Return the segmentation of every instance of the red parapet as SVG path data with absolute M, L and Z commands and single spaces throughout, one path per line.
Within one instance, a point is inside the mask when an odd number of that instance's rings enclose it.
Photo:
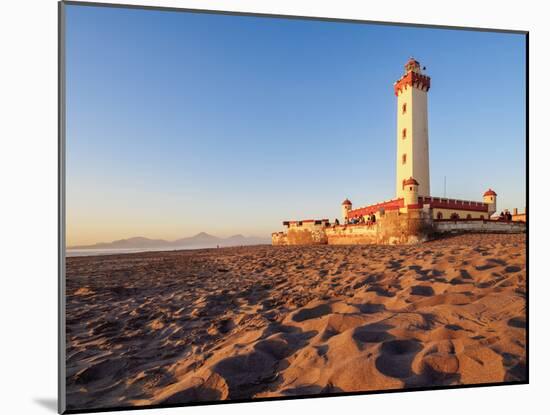
M 427 76 L 411 71 L 405 75 L 394 84 L 394 91 L 396 96 L 405 88 L 408 86 L 415 87 L 428 91 L 429 91 L 431 84 L 431 78 Z
M 461 200 L 450 199 L 434 197 L 418 197 L 418 204 L 428 204 L 432 208 L 452 209 L 465 211 L 488 212 L 488 205 L 482 202 Z
M 415 185 L 419 185 L 419 183 L 411 176 L 409 179 L 403 180 L 403 188 L 404 186 Z
M 357 217 L 368 215 L 378 212 L 382 208 L 388 211 L 392 210 L 396 210 L 404 206 L 404 199 L 400 198 L 386 202 L 383 202 L 376 204 L 348 211 L 348 218 L 352 218 Z
M 488 222 L 492 221 L 490 219 L 482 218 L 466 218 L 446 219 L 440 219 L 434 218 L 434 221 L 437 222 L 466 222 L 477 221 Z
M 484 212 L 488 212 L 488 205 L 484 204 L 478 205 L 474 205 L 463 203 L 457 203 L 457 201 L 433 201 L 429 204 L 431 208 L 452 209 L 456 210 L 469 211 Z

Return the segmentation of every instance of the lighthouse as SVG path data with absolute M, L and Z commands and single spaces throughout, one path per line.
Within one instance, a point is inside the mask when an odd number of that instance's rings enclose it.
M 394 91 L 397 98 L 397 149 L 396 182 L 396 198 L 405 198 L 404 182 L 413 176 L 418 183 L 418 196 L 430 196 L 429 155 L 428 128 L 428 113 L 427 106 L 428 92 L 430 88 L 430 77 L 424 74 L 419 63 L 414 58 L 410 58 L 405 65 L 405 73 L 399 80 L 394 83 Z

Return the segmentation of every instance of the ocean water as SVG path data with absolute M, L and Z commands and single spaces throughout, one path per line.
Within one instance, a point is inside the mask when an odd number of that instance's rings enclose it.
M 188 246 L 184 247 L 178 247 L 146 248 L 135 248 L 97 249 L 66 249 L 66 257 L 88 256 L 105 255 L 114 255 L 135 253 L 144 252 L 174 251 L 179 250 L 191 250 L 196 249 L 217 248 L 210 246 Z
M 115 255 L 136 253 L 143 252 L 177 251 L 182 250 L 214 249 L 218 249 L 218 245 L 207 244 L 203 245 L 189 245 L 178 247 L 165 247 L 143 248 L 114 248 L 108 249 L 109 248 L 88 249 L 66 249 L 66 257 L 88 256 L 107 255 Z M 219 245 L 219 248 L 236 247 L 262 245 L 262 244 L 247 245 L 249 244 L 242 245 Z

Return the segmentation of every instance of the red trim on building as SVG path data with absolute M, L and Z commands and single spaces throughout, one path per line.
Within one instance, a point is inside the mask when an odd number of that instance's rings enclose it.
M 471 218 L 469 219 L 465 218 L 461 218 L 457 219 L 434 219 L 434 221 L 439 222 L 464 222 L 479 221 L 488 222 L 492 222 L 495 220 L 491 220 L 484 218 Z
M 404 89 L 408 86 L 415 87 L 428 91 L 430 89 L 431 81 L 430 77 L 411 71 L 405 75 L 394 84 L 394 91 L 396 96 Z
M 436 208 L 460 211 L 483 212 L 488 212 L 488 204 L 482 202 L 451 199 L 431 197 L 418 197 L 418 203 L 408 205 L 407 208 L 414 209 L 421 209 L 426 204 L 428 204 L 430 208 Z M 404 198 L 393 200 L 355 209 L 348 212 L 348 218 L 352 218 L 369 215 L 377 212 L 383 207 L 386 211 L 396 210 L 404 207 Z
M 494 190 L 490 189 L 489 189 L 482 195 L 485 196 L 497 196 L 496 192 Z
M 488 205 L 481 202 L 450 199 L 441 198 L 423 197 L 418 197 L 419 204 L 429 204 L 431 208 L 449 209 L 456 210 L 467 211 L 484 212 L 488 212 Z
M 403 186 L 410 185 L 419 185 L 419 183 L 412 177 L 410 177 L 410 178 L 403 181 Z
M 351 218 L 363 216 L 378 212 L 382 207 L 386 210 L 396 210 L 404 206 L 404 199 L 400 198 L 386 202 L 383 202 L 376 204 L 348 211 L 348 218 Z

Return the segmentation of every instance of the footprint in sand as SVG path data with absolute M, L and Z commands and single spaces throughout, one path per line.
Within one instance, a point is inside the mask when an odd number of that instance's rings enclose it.
M 411 368 L 414 358 L 418 352 L 422 350 L 422 344 L 416 340 L 391 340 L 382 344 L 380 350 L 380 354 L 377 358 L 375 363 L 378 370 L 385 375 L 396 378 L 404 379 L 414 375 Z
M 378 296 L 389 297 L 394 297 L 395 293 L 392 292 L 379 285 L 373 285 L 367 289 L 367 292 L 375 292 Z
M 496 265 L 492 263 L 487 263 L 484 265 L 474 267 L 479 271 L 484 271 L 496 267 Z
M 436 353 L 425 356 L 422 362 L 424 372 L 431 378 L 433 383 L 438 383 L 444 380 L 451 381 L 455 381 L 459 379 L 460 375 L 457 373 L 459 369 L 459 360 L 454 354 L 444 353 Z
M 386 306 L 383 304 L 367 303 L 365 304 L 361 304 L 357 306 L 360 312 L 366 314 L 374 314 L 380 312 L 382 312 L 386 310 Z
M 394 336 L 386 332 L 394 327 L 388 324 L 378 323 L 373 324 L 369 324 L 355 329 L 352 335 L 352 337 L 356 343 L 379 343 L 390 340 L 394 340 Z
M 433 296 L 435 293 L 432 287 L 428 286 L 416 285 L 418 286 L 415 286 L 411 287 L 411 294 L 414 295 L 423 296 L 430 297 L 428 296 Z
M 298 322 L 302 322 L 307 320 L 316 318 L 321 317 L 328 314 L 332 311 L 331 307 L 327 304 L 322 304 L 312 308 L 305 308 L 298 311 L 292 318 L 293 321 Z

